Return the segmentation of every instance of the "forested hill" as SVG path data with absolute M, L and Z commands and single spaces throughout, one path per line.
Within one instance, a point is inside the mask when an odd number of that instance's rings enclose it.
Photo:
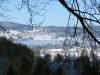
M 68 32 L 67 30 L 66 32 L 66 27 L 60 26 L 61 27 L 57 26 L 49 26 L 41 27 L 40 25 L 40 27 L 36 29 L 41 30 L 44 32 L 45 31 L 48 33 L 53 33 L 58 34 L 60 35 L 57 35 L 61 37 L 66 36 L 65 32 L 66 33 L 67 31 L 67 36 L 68 35 L 72 36 L 74 32 L 74 27 L 69 26 L 71 27 L 68 28 Z M 0 26 L 2 26 L 6 28 L 8 30 L 16 30 L 20 32 L 33 30 L 31 25 L 28 25 L 11 22 L 5 21 L 0 21 Z M 83 35 L 81 34 L 82 32 L 82 28 L 80 27 L 78 27 L 78 31 L 76 32 L 78 32 L 78 36 L 79 36 Z M 100 31 L 100 26 L 96 26 L 91 28 L 95 29 L 96 31 Z M 96 36 L 100 36 L 98 35 L 100 34 L 96 35 Z

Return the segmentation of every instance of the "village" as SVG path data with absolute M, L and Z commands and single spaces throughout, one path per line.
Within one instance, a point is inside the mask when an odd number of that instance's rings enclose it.
M 77 47 L 73 47 L 73 48 L 59 49 L 52 48 L 50 49 L 44 49 L 46 50 L 42 49 L 40 52 L 40 54 L 42 57 L 46 55 L 46 54 L 50 54 L 52 59 L 54 59 L 54 57 L 58 54 L 63 55 L 61 56 L 66 56 L 64 55 L 72 57 L 73 59 L 73 57 L 76 58 L 80 56 L 81 56 L 82 53 L 84 53 L 84 55 L 88 55 L 90 58 L 92 50 L 91 48 L 85 48 Z M 98 47 L 97 49 L 93 50 L 94 54 L 96 55 L 99 60 L 100 58 L 100 52 Z

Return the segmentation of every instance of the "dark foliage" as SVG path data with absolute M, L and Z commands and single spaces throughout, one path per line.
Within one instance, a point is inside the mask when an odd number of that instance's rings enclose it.
M 54 75 L 63 75 L 63 70 L 62 66 L 58 66 L 60 67 L 55 71 Z
M 54 59 L 54 62 L 58 62 L 56 63 L 63 62 L 64 61 L 64 57 L 62 55 L 58 54 L 57 55 Z
M 16 44 L 9 40 L 5 38 L 0 38 L 0 57 L 4 57 L 13 58 L 21 58 L 23 56 L 27 56 L 31 58 L 32 60 L 34 57 L 34 55 L 32 50 L 25 45 L 20 44 Z
M 32 69 L 32 63 L 27 57 L 23 56 L 21 65 L 20 70 L 22 75 L 27 74 L 29 74 Z
M 8 69 L 7 75 L 17 75 L 16 72 L 16 70 L 15 72 L 12 66 L 11 65 Z
M 65 75 L 67 71 L 68 72 L 73 72 L 76 71 L 78 75 L 98 75 L 99 70 L 96 66 L 91 64 L 90 58 L 86 55 L 84 57 L 84 55 L 79 57 L 75 59 L 73 59 L 69 56 L 65 56 L 65 59 L 62 55 L 58 54 L 56 55 L 58 56 L 55 56 L 54 60 L 51 60 L 51 56 L 48 54 L 43 57 L 39 56 L 34 57 L 34 55 L 31 49 L 24 45 L 18 44 L 16 44 L 5 38 L 0 38 L 0 58 L 9 58 L 10 65 L 7 70 L 6 75 Z M 71 67 L 72 64 L 75 67 Z M 99 66 L 99 61 L 97 62 L 98 64 Z M 71 63 L 73 60 L 73 64 Z M 71 73 L 67 73 L 69 74 Z
M 43 58 L 39 58 L 36 64 L 35 65 L 35 69 L 33 73 L 33 75 L 51 75 L 52 71 L 51 73 L 49 62 L 45 59 Z
M 98 75 L 98 71 L 97 68 L 93 67 L 89 66 L 91 65 L 86 65 L 83 70 L 82 75 Z

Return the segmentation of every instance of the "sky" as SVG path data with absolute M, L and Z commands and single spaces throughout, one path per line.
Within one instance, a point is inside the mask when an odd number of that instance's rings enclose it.
M 67 25 L 67 21 L 69 13 L 67 11 L 59 2 L 56 2 L 50 5 L 49 6 L 47 10 L 45 11 L 47 11 L 45 15 L 43 17 L 39 17 L 35 19 L 37 20 L 34 19 L 34 22 L 37 23 L 41 22 L 43 19 L 44 21 L 42 25 L 43 26 L 66 26 Z M 0 17 L 0 21 L 7 21 L 19 23 L 24 24 L 29 24 L 29 14 L 27 13 L 27 9 L 24 8 L 19 11 L 15 8 L 18 6 L 18 5 L 16 1 L 17 0 L 13 0 L 11 4 L 13 5 L 7 5 L 7 7 L 11 9 L 8 9 L 11 11 L 0 11 L 6 15 L 8 15 L 8 17 Z

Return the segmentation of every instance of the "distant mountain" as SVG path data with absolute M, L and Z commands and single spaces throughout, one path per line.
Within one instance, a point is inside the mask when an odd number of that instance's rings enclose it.
M 2 26 L 7 29 L 9 30 L 13 29 L 12 30 L 24 31 L 22 30 L 28 30 L 32 29 L 30 25 L 19 24 L 17 23 L 4 21 L 0 21 L 0 26 Z
M 0 26 L 2 26 L 9 30 L 14 30 L 21 31 L 25 31 L 32 30 L 32 26 L 30 25 L 21 24 L 17 23 L 4 21 L 0 21 Z M 66 27 L 61 27 L 51 26 L 47 26 L 45 27 L 41 27 L 41 28 L 49 33 L 64 33 L 66 29 Z
M 73 36 L 74 32 L 74 27 L 71 27 L 71 25 L 68 29 L 68 31 L 66 31 L 66 27 L 50 26 L 45 26 L 47 27 L 41 27 L 38 29 L 42 29 L 42 34 L 44 32 L 51 33 L 55 33 L 56 35 L 56 37 L 62 37 L 66 36 L 66 32 L 67 32 L 67 36 Z M 31 25 L 20 24 L 18 23 L 3 21 L 0 21 L 0 26 L 2 26 L 9 30 L 16 30 L 20 32 L 27 31 L 29 31 L 34 30 L 34 28 L 33 30 Z M 78 27 L 78 32 L 77 30 L 78 33 L 77 34 L 78 36 L 82 36 L 82 28 L 80 27 Z M 96 30 L 96 31 L 100 31 L 100 26 L 96 26 L 92 28 Z M 98 35 L 95 36 L 97 36 L 100 35 L 99 33 Z M 40 30 L 40 32 L 41 32 L 41 31 Z
M 20 31 L 32 30 L 32 26 L 30 25 L 21 24 L 17 23 L 4 21 L 0 21 L 0 26 L 2 26 L 9 30 L 12 30 L 10 29 Z M 61 32 L 65 32 L 66 28 L 67 27 L 61 27 L 51 26 L 47 26 L 45 27 L 40 27 L 44 30 L 48 30 L 46 31 L 50 33 L 52 32 L 56 32 L 57 33 Z

